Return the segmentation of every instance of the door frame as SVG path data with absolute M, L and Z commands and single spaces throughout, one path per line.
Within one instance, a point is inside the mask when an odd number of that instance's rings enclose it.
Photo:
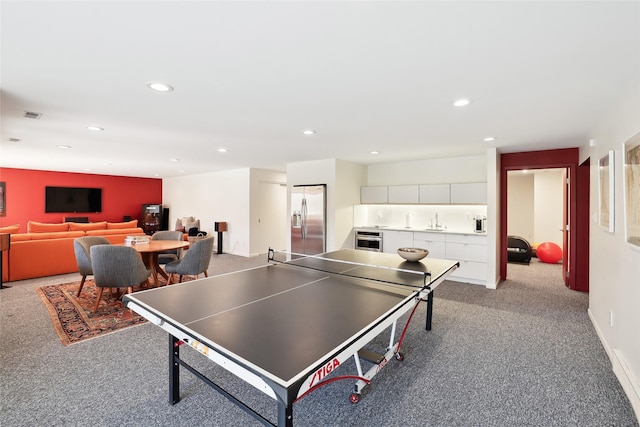
M 500 279 L 504 281 L 507 277 L 507 245 L 508 241 L 507 222 L 507 172 L 512 170 L 564 168 L 568 169 L 569 187 L 568 207 L 569 245 L 569 264 L 568 275 L 565 282 L 570 289 L 587 292 L 589 287 L 589 260 L 588 253 L 589 231 L 589 166 L 580 165 L 579 171 L 579 148 L 562 149 L 500 154 L 500 208 L 499 240 L 500 254 L 499 259 Z M 577 249 L 586 247 L 587 251 Z

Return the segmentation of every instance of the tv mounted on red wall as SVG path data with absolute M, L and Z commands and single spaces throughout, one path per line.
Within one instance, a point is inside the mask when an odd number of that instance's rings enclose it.
M 102 188 L 96 188 L 60 187 L 46 187 L 45 196 L 45 213 L 96 213 L 102 211 Z

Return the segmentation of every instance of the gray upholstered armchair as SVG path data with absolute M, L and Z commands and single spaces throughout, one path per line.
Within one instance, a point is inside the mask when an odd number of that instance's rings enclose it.
M 79 271 L 82 276 L 81 282 L 76 295 L 79 296 L 86 280 L 86 276 L 93 275 L 90 253 L 90 248 L 95 245 L 107 245 L 111 243 L 105 237 L 95 236 L 87 236 L 85 237 L 81 237 L 74 240 L 74 251 Z
M 177 231 L 158 231 L 152 235 L 152 240 L 171 240 L 184 241 L 184 235 L 182 231 L 175 230 Z M 180 249 L 173 250 L 169 250 L 158 253 L 158 264 L 166 264 L 172 261 L 174 261 L 180 258 Z
M 167 283 L 168 285 L 172 283 L 175 274 L 180 275 L 178 282 L 182 282 L 182 275 L 193 275 L 197 277 L 200 274 L 204 273 L 205 277 L 208 277 L 207 270 L 209 266 L 213 249 L 213 237 L 208 237 L 203 239 L 195 241 L 179 260 L 171 262 L 165 265 L 165 270 L 169 275 Z
M 97 245 L 91 247 L 90 252 L 95 283 L 99 290 L 94 309 L 96 313 L 104 288 L 126 288 L 128 293 L 133 293 L 133 286 L 143 284 L 149 285 L 148 279 L 151 273 L 144 264 L 139 254 L 134 248 L 126 246 L 106 245 Z

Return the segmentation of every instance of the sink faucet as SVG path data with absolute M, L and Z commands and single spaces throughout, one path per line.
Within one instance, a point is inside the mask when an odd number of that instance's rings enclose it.
M 435 228 L 440 228 L 441 226 L 441 224 L 439 224 L 439 220 L 438 213 L 437 211 L 435 214 Z

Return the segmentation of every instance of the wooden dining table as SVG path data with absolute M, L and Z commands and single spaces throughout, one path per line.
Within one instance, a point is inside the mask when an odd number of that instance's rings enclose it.
M 187 248 L 189 245 L 189 241 L 165 240 L 151 240 L 147 243 L 123 244 L 123 245 L 132 247 L 139 252 L 145 265 L 150 268 L 156 287 L 160 286 L 158 279 L 158 274 L 162 276 L 165 280 L 168 280 L 168 276 L 159 264 L 158 259 L 160 253 L 168 250 L 181 249 Z

